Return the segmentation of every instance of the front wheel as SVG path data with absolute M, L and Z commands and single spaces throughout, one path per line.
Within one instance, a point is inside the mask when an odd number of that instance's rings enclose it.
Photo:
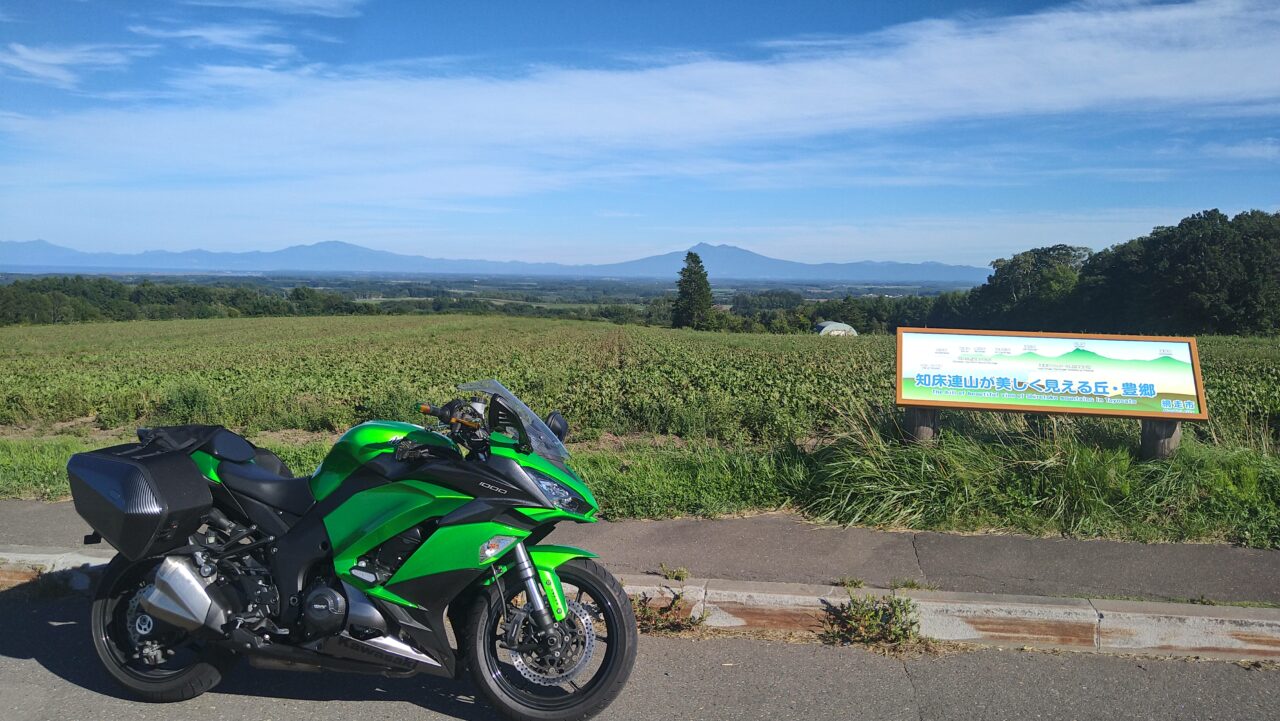
M 602 565 L 587 559 L 574 559 L 560 566 L 557 571 L 564 587 L 567 607 L 566 619 L 556 624 L 556 639 L 537 638 L 534 623 L 525 608 L 523 585 L 516 583 L 495 584 L 473 602 L 468 617 L 465 657 L 473 682 L 504 717 L 518 721 L 574 721 L 590 718 L 608 706 L 622 690 L 634 665 L 638 641 L 636 623 L 630 602 L 618 581 Z

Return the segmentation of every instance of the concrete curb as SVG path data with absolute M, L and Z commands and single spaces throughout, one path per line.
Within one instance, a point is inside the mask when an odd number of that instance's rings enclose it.
M 114 549 L 100 550 L 74 551 L 66 549 L 22 546 L 0 546 L 0 590 L 43 577 L 53 582 L 67 586 L 72 591 L 86 593 L 92 588 L 97 575 L 105 564 L 115 555 Z
M 682 582 L 664 580 L 654 576 L 621 576 L 627 592 L 637 597 L 641 592 L 653 599 L 671 599 L 676 592 L 692 603 L 701 598 L 701 607 L 692 606 L 692 613 L 707 612 L 706 625 L 714 627 L 808 631 L 819 629 L 825 606 L 847 602 L 850 593 L 861 596 L 897 596 L 911 599 L 916 605 L 921 634 L 934 639 L 988 645 L 1078 650 L 1112 653 L 1269 660 L 1280 658 L 1280 609 L 1091 599 L 946 592 L 906 589 L 859 588 L 851 591 L 835 586 L 692 579 Z
M 862 596 L 897 596 L 911 599 L 916 604 L 921 634 L 936 639 L 989 645 L 1068 649 L 1112 653 L 1137 653 L 1241 659 L 1280 659 L 1280 609 L 1187 604 L 869 588 L 847 590 L 843 587 L 708 579 L 666 580 L 655 575 L 623 575 L 619 577 L 628 594 L 663 604 L 680 594 L 682 614 L 705 615 L 709 627 L 801 631 L 818 630 L 826 606 L 847 602 L 850 593 Z M 78 593 L 87 593 L 113 552 L 109 549 L 76 550 L 0 545 L 0 590 L 43 577 Z

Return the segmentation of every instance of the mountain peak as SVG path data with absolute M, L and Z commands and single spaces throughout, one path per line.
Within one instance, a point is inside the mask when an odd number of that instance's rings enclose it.
M 370 250 L 367 248 L 344 241 L 332 240 L 326 240 L 308 244 L 301 244 L 293 247 L 302 247 L 318 249 L 349 249 Z

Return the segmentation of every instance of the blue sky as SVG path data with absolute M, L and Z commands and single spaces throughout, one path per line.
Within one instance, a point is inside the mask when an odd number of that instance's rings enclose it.
M 419 2 L 383 0 L 0 0 L 0 240 L 42 239 L 85 250 L 267 249 L 331 239 L 427 256 L 605 262 L 684 248 L 699 242 L 731 243 L 777 257 L 807 260 L 933 260 L 980 265 L 1025 248 L 1062 242 L 1103 248 L 1205 208 L 1280 210 L 1280 3 L 1243 0 L 1161 3 L 1103 0 L 1063 5 L 1026 2 L 661 1 Z

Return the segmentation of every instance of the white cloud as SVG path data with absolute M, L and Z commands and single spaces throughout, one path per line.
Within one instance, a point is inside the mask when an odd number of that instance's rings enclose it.
M 72 87 L 78 82 L 81 71 L 124 67 L 138 57 L 152 54 L 155 49 L 145 46 L 97 44 L 85 44 L 65 46 L 30 46 L 18 43 L 11 43 L 0 52 L 0 65 L 19 72 L 26 78 L 62 87 Z
M 713 146 L 962 120 L 1095 111 L 1155 112 L 1180 107 L 1226 107 L 1280 100 L 1280 43 L 1280 6 L 1211 1 L 1182 5 L 1084 7 L 1001 20 L 917 23 L 871 36 L 823 55 L 756 61 L 720 59 L 622 69 L 540 68 L 521 76 L 504 78 L 341 67 L 282 70 L 217 67 L 184 76 L 185 87 L 197 94 L 213 88 L 255 101 L 257 107 L 232 111 L 200 100 L 194 108 L 85 113 L 62 124 L 68 138 L 144 123 L 199 127 L 211 150 L 224 140 L 241 144 L 260 137 L 278 149 L 341 146 L 512 146 L 573 153 L 600 148 Z
M 1230 144 L 1211 144 L 1205 147 L 1205 152 L 1211 156 L 1235 159 L 1254 160 L 1280 160 L 1280 140 L 1273 137 Z
M 196 5 L 230 7 L 256 9 L 288 14 L 312 15 L 336 18 L 360 16 L 360 8 L 366 0 L 185 0 L 187 4 Z
M 271 40 L 284 36 L 284 31 L 279 26 L 263 23 L 250 24 L 214 24 L 170 29 L 139 25 L 128 28 L 133 33 L 153 38 L 186 40 L 197 45 L 227 49 L 239 52 L 268 55 L 281 58 L 295 55 L 298 49 L 290 44 Z

